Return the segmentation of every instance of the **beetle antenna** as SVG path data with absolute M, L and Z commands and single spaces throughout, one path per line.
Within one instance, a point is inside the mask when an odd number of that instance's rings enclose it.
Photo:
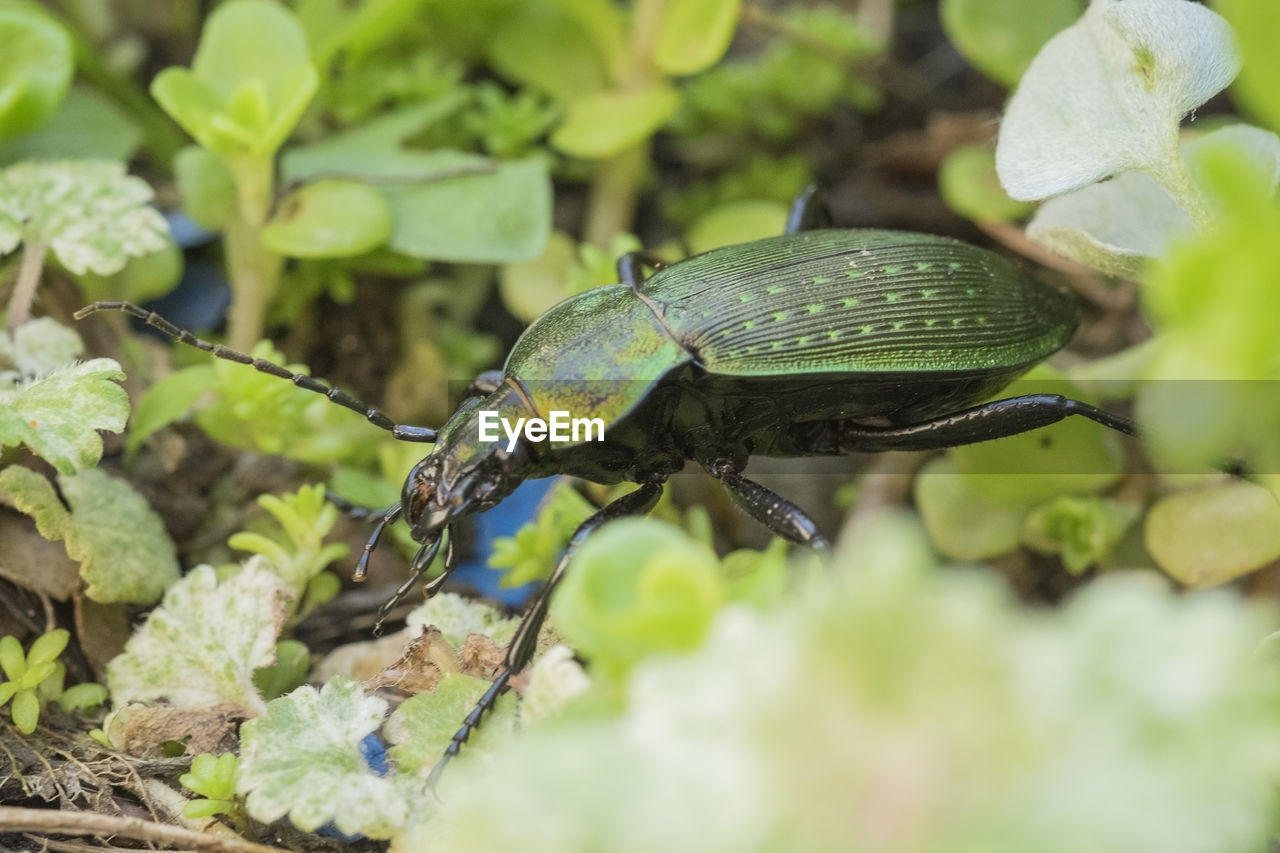
M 79 309 L 73 316 L 77 321 L 100 311 L 121 311 L 136 317 L 175 341 L 209 353 L 218 358 L 250 366 L 261 372 L 291 381 L 297 387 L 323 395 L 334 403 L 362 414 L 372 424 L 391 433 L 396 439 L 414 442 L 435 442 L 437 430 L 424 427 L 398 424 L 380 410 L 369 406 L 348 394 L 307 375 L 293 372 L 278 365 L 199 338 L 155 313 L 128 302 L 118 301 L 99 301 Z

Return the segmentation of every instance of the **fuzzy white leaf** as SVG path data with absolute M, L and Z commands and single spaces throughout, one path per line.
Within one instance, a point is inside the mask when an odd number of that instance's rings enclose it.
M 1147 259 L 1163 257 L 1172 241 L 1195 233 L 1191 216 L 1152 178 L 1143 172 L 1129 171 L 1109 180 L 1059 196 L 1043 204 L 1027 227 L 1029 238 L 1052 251 L 1110 274 L 1133 279 L 1138 277 Z M 1203 155 L 1210 150 L 1229 147 L 1237 157 L 1254 165 L 1259 175 L 1268 176 L 1272 192 L 1280 179 L 1280 137 L 1261 129 L 1241 124 L 1225 127 L 1184 142 L 1181 149 L 1194 181 Z M 1210 210 L 1217 205 L 1211 194 L 1207 199 Z M 1204 182 L 1195 180 L 1199 190 L 1204 194 Z
M 379 777 L 368 766 L 359 750 L 362 739 L 379 728 L 387 708 L 383 700 L 365 695 L 357 682 L 339 676 L 330 680 L 320 691 L 307 685 L 269 703 L 266 716 L 243 724 L 238 792 L 246 796 L 249 814 L 270 824 L 287 814 L 298 828 L 311 831 L 332 820 L 342 832 L 363 834 L 376 838 L 388 838 L 407 822 L 410 810 L 406 790 L 415 790 L 418 784 L 409 777 Z
M 120 271 L 129 258 L 161 250 L 166 244 L 167 225 L 160 213 L 148 205 L 153 193 L 147 182 L 126 174 L 122 163 L 110 161 L 25 161 L 0 171 L 0 255 L 10 251 L 20 242 L 51 247 L 61 264 L 77 275 L 90 271 L 104 276 Z
M 125 651 L 108 665 L 107 684 L 116 707 L 131 701 L 152 701 L 163 698 L 176 706 L 199 706 L 233 702 L 256 716 L 267 708 L 252 682 L 253 671 L 274 662 L 276 641 L 285 618 L 289 589 L 261 557 L 248 559 L 239 571 L 220 583 L 212 566 L 200 566 L 170 588 L 163 601 L 126 645 Z
M 1095 0 L 1078 22 L 1051 39 L 1034 59 L 1009 104 L 997 143 L 997 170 L 1003 186 L 1013 199 L 1036 200 L 1060 194 L 1133 168 L 1161 174 L 1176 154 L 1178 125 L 1183 116 L 1228 85 L 1240 68 L 1232 34 L 1226 21 L 1206 7 L 1186 0 Z

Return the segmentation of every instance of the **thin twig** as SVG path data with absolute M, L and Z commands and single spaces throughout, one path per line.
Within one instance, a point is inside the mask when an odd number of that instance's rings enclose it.
M 0 832 L 28 832 L 47 834 L 84 836 L 89 835 L 105 838 L 121 837 L 176 846 L 198 851 L 221 851 L 225 853 L 283 853 L 282 849 L 258 844 L 236 837 L 211 835 L 180 827 L 161 824 L 135 817 L 119 817 L 92 813 L 9 807 L 0 807 Z

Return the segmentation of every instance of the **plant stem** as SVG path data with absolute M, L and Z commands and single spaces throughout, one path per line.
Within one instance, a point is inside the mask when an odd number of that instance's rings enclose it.
M 591 185 L 583 240 L 602 249 L 607 248 L 612 237 L 619 233 L 631 230 L 638 201 L 639 185 L 649 159 L 650 146 L 647 140 L 599 164 Z
M 1188 214 L 1199 232 L 1203 233 L 1213 225 L 1215 219 L 1208 206 L 1203 195 L 1196 186 L 1176 141 L 1169 152 L 1163 159 L 1162 168 L 1154 170 L 1150 173 Z
M 45 257 L 47 253 L 47 245 L 39 240 L 24 244 L 17 278 L 9 302 L 6 321 L 7 328 L 14 329 L 26 322 L 28 318 L 42 270 Z
M 641 182 L 650 158 L 651 141 L 647 139 L 602 162 L 598 166 L 591 185 L 583 241 L 605 249 L 612 238 L 619 233 L 632 230 Z M 653 51 L 666 0 L 637 0 L 632 18 L 631 34 L 624 75 L 619 87 L 624 90 L 640 90 L 652 85 L 659 76 L 652 62 Z
M 238 196 L 238 211 L 224 227 L 224 237 L 233 298 L 228 320 L 228 343 L 233 348 L 248 353 L 262 336 L 266 308 L 275 293 L 282 266 L 282 258 L 262 245 L 260 235 L 270 209 L 274 183 L 273 164 L 271 158 L 246 158 L 229 163 L 235 177 Z

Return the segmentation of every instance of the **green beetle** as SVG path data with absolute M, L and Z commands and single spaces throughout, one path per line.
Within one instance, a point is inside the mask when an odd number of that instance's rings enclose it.
M 457 751 L 511 677 L 528 663 L 551 596 L 575 548 L 591 531 L 613 518 L 651 510 L 668 478 L 691 459 L 721 481 L 743 509 L 779 536 L 815 547 L 826 547 L 819 529 L 796 505 L 740 474 L 751 454 L 786 457 L 947 447 L 1021 433 L 1077 414 L 1132 435 L 1131 422 L 1059 394 L 1026 395 L 978 404 L 1067 343 L 1079 321 L 1075 303 L 999 255 L 949 238 L 893 231 L 828 229 L 811 190 L 797 202 L 783 236 L 721 248 L 666 266 L 635 253 L 619 260 L 620 284 L 587 291 L 553 306 L 520 336 L 501 371 L 478 378 L 472 394 L 440 431 L 394 423 L 386 415 L 308 376 L 199 340 L 152 313 L 125 303 L 96 303 L 76 313 L 79 318 L 100 309 L 126 310 L 178 340 L 284 378 L 358 412 L 403 440 L 436 442 L 407 478 L 400 503 L 383 512 L 356 569 L 359 578 L 385 526 L 404 516 L 421 548 L 413 563 L 414 574 L 396 596 L 409 590 L 436 555 L 450 523 L 495 506 L 525 479 L 567 474 L 602 483 L 637 482 L 640 487 L 599 510 L 579 527 L 548 581 L 530 606 L 494 683 L 465 721 L 438 768 Z M 545 421 L 557 412 L 600 424 L 593 437 L 492 431 L 495 424 Z M 444 574 L 427 588 L 438 589 L 456 562 L 447 549 Z M 644 279 L 645 263 L 657 271 Z

